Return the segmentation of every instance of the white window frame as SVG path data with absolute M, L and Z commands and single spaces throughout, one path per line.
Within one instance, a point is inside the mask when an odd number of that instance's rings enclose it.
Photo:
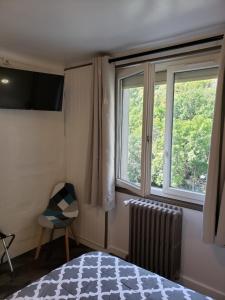
M 171 169 L 172 147 L 173 121 L 173 114 L 174 94 L 174 90 L 175 74 L 184 72 L 207 69 L 218 66 L 213 63 L 198 63 L 200 64 L 186 65 L 180 65 L 172 67 L 167 67 L 167 93 L 166 116 L 165 145 L 165 149 L 164 158 L 165 156 L 164 165 L 164 170 L 163 194 L 170 196 L 175 196 L 190 199 L 196 202 L 204 202 L 205 195 L 201 193 L 194 192 L 172 187 L 170 185 L 171 177 L 170 179 L 171 173 Z
M 123 120 L 122 119 L 123 115 L 122 106 L 122 80 L 128 77 L 133 76 L 140 73 L 144 73 L 144 84 L 143 107 L 143 114 L 144 116 L 144 112 L 146 104 L 146 94 L 145 89 L 147 77 L 146 76 L 145 67 L 143 63 L 141 65 L 119 70 L 117 73 L 117 100 L 118 98 L 117 107 L 117 124 L 120 124 L 120 126 L 117 126 L 117 130 L 116 137 L 117 135 L 116 166 L 116 184 L 119 186 L 127 189 L 144 197 L 144 188 L 145 180 L 144 175 L 145 164 L 143 159 L 145 150 L 144 143 L 144 124 L 147 120 L 143 117 L 142 120 L 142 137 L 141 158 L 141 178 L 140 187 L 137 186 L 129 182 L 124 179 L 120 178 L 121 174 L 121 142 L 123 126 L 122 125 Z
M 195 192 L 187 191 L 176 188 L 170 187 L 171 149 L 172 127 L 173 116 L 174 78 L 175 73 L 180 72 L 218 67 L 218 52 L 211 55 L 206 55 L 189 57 L 166 62 L 147 62 L 140 65 L 125 68 L 117 70 L 117 129 L 116 176 L 116 185 L 127 189 L 141 196 L 148 196 L 152 194 L 165 197 L 192 203 L 202 204 L 206 195 Z M 120 158 L 120 153 L 121 145 L 120 141 L 121 135 L 121 127 L 122 117 L 120 109 L 121 105 L 121 80 L 127 77 L 140 73 L 140 72 L 144 72 L 144 88 L 143 111 L 143 120 L 142 138 L 141 181 L 140 188 L 123 179 L 119 178 Z M 164 162 L 164 174 L 163 189 L 151 187 L 151 171 L 150 164 L 151 160 L 153 116 L 154 102 L 154 79 L 155 71 L 160 71 L 162 70 L 167 70 L 167 87 L 165 135 Z

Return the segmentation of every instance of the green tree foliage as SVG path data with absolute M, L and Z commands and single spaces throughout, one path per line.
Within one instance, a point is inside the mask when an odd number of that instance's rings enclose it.
M 142 131 L 142 126 L 143 104 L 143 87 L 139 87 L 135 88 L 129 88 L 129 110 L 128 141 L 128 177 L 129 181 L 135 184 L 140 184 L 141 180 L 141 153 Z
M 176 82 L 174 88 L 173 126 L 172 145 L 171 170 L 171 186 L 192 191 L 201 192 L 205 192 L 205 188 L 207 176 L 208 160 L 212 123 L 216 86 L 216 79 L 209 79 L 205 80 L 201 80 L 181 82 Z M 128 179 L 135 184 L 140 183 L 141 173 L 141 146 L 142 126 L 143 104 L 143 88 L 129 88 L 129 126 L 128 149 Z M 152 159 L 151 163 L 152 185 L 158 187 L 162 187 L 163 181 L 164 148 L 165 132 L 166 96 L 166 84 L 160 84 L 155 87 L 152 145 Z
M 202 80 L 183 82 L 179 82 L 175 84 L 174 99 L 173 128 L 172 151 L 172 169 L 171 186 L 198 192 L 205 192 L 205 188 L 207 176 L 209 150 L 213 116 L 215 97 L 215 80 L 211 79 L 206 80 Z
M 165 126 L 166 104 L 166 83 L 161 85 L 155 85 L 154 107 L 153 120 L 152 144 L 152 158 L 151 165 L 152 181 L 152 185 L 156 187 L 162 187 L 163 183 L 163 174 L 164 152 L 164 148 Z

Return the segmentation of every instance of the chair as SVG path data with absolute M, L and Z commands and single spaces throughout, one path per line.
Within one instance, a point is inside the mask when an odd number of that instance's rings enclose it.
M 59 182 L 54 188 L 48 206 L 43 213 L 39 216 L 38 221 L 41 226 L 41 231 L 39 240 L 38 245 L 36 250 L 35 259 L 38 259 L 40 252 L 42 244 L 45 229 L 47 228 L 51 230 L 50 242 L 53 239 L 54 229 L 65 229 L 65 238 L 66 258 L 69 262 L 69 228 L 75 240 L 76 240 L 75 234 L 71 225 L 74 220 L 78 215 L 78 206 L 74 187 L 71 183 Z

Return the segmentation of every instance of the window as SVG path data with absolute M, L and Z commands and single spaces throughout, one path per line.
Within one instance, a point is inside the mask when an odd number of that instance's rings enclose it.
M 141 163 L 142 155 L 142 129 L 143 125 L 142 121 L 143 117 L 144 82 L 144 74 L 142 69 L 135 69 L 135 73 L 133 74 L 129 72 L 130 74 L 120 80 L 119 85 L 120 102 L 119 105 L 119 117 L 121 121 L 121 125 L 118 132 L 118 137 L 120 140 L 120 150 L 121 151 L 117 152 L 120 158 L 120 162 L 118 172 L 120 179 L 125 182 L 129 183 L 135 187 L 140 188 L 141 184 L 141 169 L 142 161 Z
M 146 63 L 138 67 L 130 67 L 118 71 L 118 97 L 117 120 L 118 127 L 117 134 L 117 184 L 127 188 L 142 195 L 156 194 L 181 200 L 197 202 L 203 201 L 207 182 L 208 160 L 210 145 L 214 108 L 218 70 L 216 62 L 212 60 L 194 63 L 189 60 L 187 64 L 174 61 L 173 63 Z

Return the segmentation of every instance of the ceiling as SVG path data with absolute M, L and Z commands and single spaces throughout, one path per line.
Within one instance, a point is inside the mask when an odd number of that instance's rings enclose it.
M 225 23 L 225 0 L 18 0 L 0 0 L 0 49 L 9 52 L 68 65 L 71 62 L 89 57 L 98 52 L 109 52 L 125 49 L 145 43 L 157 41 L 199 30 L 204 30 L 213 26 Z

